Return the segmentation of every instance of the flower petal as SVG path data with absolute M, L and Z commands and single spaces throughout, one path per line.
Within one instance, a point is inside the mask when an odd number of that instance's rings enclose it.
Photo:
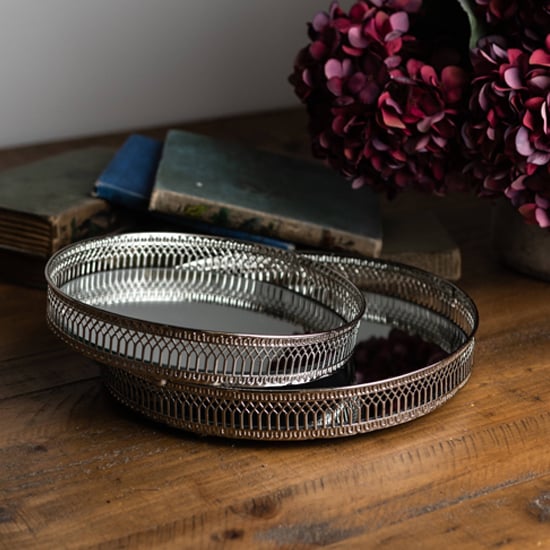
M 547 228 L 550 227 L 550 217 L 547 210 L 541 208 L 537 208 L 535 211 L 535 218 L 539 226 L 543 228 Z
M 392 128 L 396 128 L 403 129 L 407 127 L 402 120 L 394 113 L 388 111 L 382 108 L 382 115 L 383 121 L 385 126 Z
M 332 77 L 334 78 L 330 78 L 327 82 L 327 87 L 328 89 L 333 95 L 338 96 L 342 95 L 343 87 L 343 81 L 342 79 L 337 77 Z
M 528 162 L 534 164 L 538 166 L 543 166 L 549 163 L 550 161 L 550 153 L 546 153 L 538 152 L 538 151 L 528 156 Z
M 390 21 L 392 29 L 405 33 L 409 30 L 409 19 L 408 15 L 404 10 L 399 12 L 393 13 L 390 17 Z
M 541 65 L 549 67 L 550 65 L 550 54 L 543 49 L 536 49 L 531 55 L 529 59 L 529 63 L 535 65 Z
M 512 189 L 520 191 L 525 189 L 526 188 L 524 182 L 527 176 L 523 175 L 522 175 L 512 182 L 511 187 Z
M 520 127 L 515 137 L 515 143 L 516 149 L 520 155 L 527 157 L 533 153 L 534 151 L 529 141 L 529 135 L 528 130 L 524 127 Z
M 342 64 L 339 60 L 332 58 L 325 63 L 324 70 L 325 75 L 327 79 L 335 78 L 336 77 L 340 77 L 343 75 Z
M 513 66 L 506 69 L 503 74 L 504 80 L 508 86 L 513 89 L 521 89 L 523 86 L 521 78 L 521 74 L 519 69 L 517 66 Z
M 321 41 L 315 41 L 310 44 L 309 49 L 310 54 L 314 59 L 319 60 L 323 58 L 326 54 L 328 50 L 326 44 Z
M 546 209 L 550 208 L 550 199 L 543 197 L 536 193 L 535 198 L 535 202 L 539 208 L 543 208 Z
M 521 215 L 525 218 L 527 219 L 525 220 L 532 223 L 535 221 L 536 205 L 532 203 L 527 203 L 522 205 L 518 208 L 518 209 Z
M 348 39 L 351 45 L 356 48 L 366 48 L 369 42 L 367 38 L 363 34 L 361 26 L 355 25 L 349 29 L 348 34 Z
M 353 180 L 351 185 L 352 187 L 352 189 L 358 189 L 364 186 L 365 182 L 365 178 L 363 176 L 359 176 Z

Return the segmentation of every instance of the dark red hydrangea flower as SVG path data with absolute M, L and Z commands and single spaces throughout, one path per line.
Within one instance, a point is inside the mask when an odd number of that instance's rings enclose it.
M 329 11 L 316 15 L 309 26 L 310 44 L 299 52 L 290 80 L 299 98 L 306 104 L 309 114 L 313 153 L 342 174 L 356 187 L 369 185 L 392 196 L 400 189 L 415 188 L 443 194 L 446 189 L 446 177 L 453 169 L 457 158 L 463 99 L 468 80 L 466 71 L 458 63 L 463 59 L 459 48 L 448 42 L 444 27 L 439 35 L 436 26 L 426 29 L 422 0 L 366 0 L 355 3 L 347 13 L 334 1 Z
M 464 124 L 463 135 L 466 154 L 472 161 L 469 168 L 480 183 L 480 194 L 505 194 L 528 222 L 550 228 L 550 33 L 541 46 L 533 51 L 509 46 L 503 37 L 486 37 L 473 52 L 474 68 L 469 118 Z
M 365 0 L 355 3 L 347 13 L 335 1 L 328 12 L 319 13 L 309 25 L 310 44 L 299 52 L 290 80 L 298 97 L 307 105 L 313 153 L 349 179 L 354 187 L 368 185 L 393 197 L 400 189 L 413 188 L 443 194 L 455 180 L 457 170 L 472 179 L 480 196 L 506 196 L 529 223 L 550 228 L 550 0 L 448 0 Z
M 543 28 L 548 21 L 547 18 L 550 14 L 550 0 L 474 0 L 474 11 L 477 17 L 482 21 L 488 24 L 490 30 L 493 31 L 500 25 L 501 29 L 509 32 L 513 35 L 516 32 L 521 32 L 522 28 Z
M 509 100 L 508 92 L 509 88 L 506 83 L 507 71 L 512 69 L 519 60 L 520 54 L 518 50 L 508 51 L 506 40 L 501 37 L 492 37 L 482 42 L 480 47 L 474 50 L 473 59 L 473 72 L 472 89 L 469 104 L 469 116 L 462 129 L 462 134 L 466 155 L 472 162 L 466 166 L 466 171 L 471 171 L 480 185 L 479 191 L 480 195 L 493 196 L 501 194 L 516 176 L 516 163 L 521 162 L 515 155 L 515 136 L 512 129 L 517 125 L 517 114 L 514 103 Z
M 518 14 L 518 0 L 475 0 L 476 8 L 476 12 L 480 18 L 490 24 L 497 24 L 503 21 L 508 21 Z
M 506 37 L 511 47 L 519 47 L 530 50 L 536 49 L 543 41 L 550 27 L 550 0 L 475 0 L 474 11 L 479 21 L 485 24 L 485 35 L 499 34 Z

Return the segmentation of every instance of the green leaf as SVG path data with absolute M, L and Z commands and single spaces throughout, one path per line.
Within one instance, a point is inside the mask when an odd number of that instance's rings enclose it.
M 484 27 L 481 23 L 476 17 L 473 10 L 472 4 L 472 0 L 456 0 L 466 14 L 467 15 L 470 29 L 470 35 L 469 44 L 470 48 L 474 48 L 477 44 L 478 40 L 485 34 Z

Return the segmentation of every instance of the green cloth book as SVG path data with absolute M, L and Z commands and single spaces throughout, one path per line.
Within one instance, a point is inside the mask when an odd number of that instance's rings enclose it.
M 122 222 L 118 213 L 107 201 L 91 196 L 91 191 L 98 176 L 112 158 L 114 151 L 108 148 L 93 147 L 74 150 L 0 172 L 0 247 L 22 253 L 46 258 L 63 246 L 84 238 L 108 233 L 121 226 Z
M 149 204 L 150 210 L 202 221 L 221 226 L 291 242 L 309 248 L 343 251 L 365 256 L 379 256 L 382 246 L 382 226 L 378 197 L 368 188 L 353 190 L 348 182 L 331 169 L 317 162 L 273 153 L 175 128 L 167 133 Z

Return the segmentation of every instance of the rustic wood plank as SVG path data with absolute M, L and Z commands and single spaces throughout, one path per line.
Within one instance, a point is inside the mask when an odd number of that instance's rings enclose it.
M 277 544 L 278 525 L 289 525 L 298 533 L 321 530 L 326 538 L 337 536 L 326 525 L 321 529 L 304 518 L 300 530 L 292 520 L 306 505 L 324 526 L 339 509 L 345 508 L 347 516 L 359 518 L 338 532 L 354 537 L 359 535 L 363 506 L 379 529 L 413 519 L 416 515 L 430 513 L 550 474 L 550 464 L 543 452 L 532 457 L 532 448 L 543 448 L 550 435 L 550 409 L 542 407 L 535 413 L 524 405 L 536 397 L 546 369 L 535 369 L 531 382 L 521 393 L 508 391 L 524 376 L 516 367 L 522 363 L 519 359 L 509 365 L 509 384 L 498 384 L 487 394 L 485 382 L 478 381 L 433 415 L 397 428 L 348 440 L 292 445 L 263 445 L 194 437 L 165 430 L 126 413 L 108 399 L 96 381 L 70 384 L 0 402 L 2 419 L 13 428 L 0 443 L 9 456 L 18 458 L 8 491 L 23 499 L 32 518 L 30 530 L 48 545 L 60 537 L 77 542 L 86 517 L 93 517 L 115 530 L 126 523 L 129 508 L 140 528 L 110 542 L 112 548 L 126 540 L 143 539 L 148 543 L 156 542 L 158 520 L 173 516 L 174 542 L 190 534 L 185 529 L 178 534 L 178 527 L 194 525 L 198 521 L 211 531 L 211 538 L 227 536 L 231 529 L 244 532 L 249 516 L 240 509 L 280 509 L 264 527 Z M 505 420 L 496 416 L 495 404 L 507 401 Z M 51 515 L 50 510 L 72 510 L 77 516 Z M 82 495 L 94 493 L 92 501 L 78 502 Z M 37 491 L 48 496 L 45 503 L 34 498 Z M 116 501 L 119 505 L 110 513 L 104 508 Z M 0 462 L 1 471 L 10 472 L 10 464 Z M 303 469 L 304 455 L 315 455 Z M 88 540 L 102 542 L 91 530 Z M 171 502 L 172 510 L 165 509 L 164 501 Z M 152 515 L 150 509 L 153 504 L 159 515 Z M 26 540 L 13 537 L 14 545 Z M 12 404 L 27 399 L 26 406 Z M 472 466 L 482 460 L 483 468 Z M 205 475 L 205 461 L 211 474 Z M 217 532 L 220 522 L 226 528 Z M 529 472 L 521 471 L 529 463 Z M 133 520 L 127 527 L 136 528 Z
M 115 548 L 137 540 L 149 545 L 165 541 L 198 545 L 202 539 L 223 540 L 229 532 L 246 534 L 251 542 L 263 541 L 279 548 L 282 542 L 327 544 L 358 537 L 371 544 L 386 527 L 394 527 L 463 504 L 472 506 L 489 495 L 497 498 L 500 491 L 543 475 L 541 457 L 531 465 L 531 473 L 524 477 L 516 475 L 517 463 L 526 459 L 525 454 L 516 457 L 516 462 L 498 460 L 488 471 L 472 470 L 472 461 L 477 458 L 475 449 L 496 443 L 495 454 L 507 454 L 510 426 L 500 426 L 482 432 L 476 437 L 416 447 L 414 451 L 391 440 L 386 442 L 391 456 L 374 441 L 327 443 L 289 448 L 261 449 L 239 445 L 231 447 L 215 442 L 183 439 L 176 454 L 169 436 L 154 437 L 148 442 L 125 430 L 111 429 L 109 434 L 101 433 L 101 443 L 95 443 L 85 436 L 89 451 L 68 463 L 64 460 L 73 444 L 77 450 L 86 442 L 74 442 L 62 451 L 37 444 L 26 451 L 41 468 L 13 491 L 28 493 L 24 499 L 25 523 L 10 531 L 4 529 L 2 539 L 16 546 L 28 540 L 27 525 L 36 542 L 48 547 L 61 540 L 76 545 L 83 535 L 89 543 Z M 523 437 L 544 426 L 547 439 L 549 419 L 540 417 L 523 421 Z M 304 450 L 317 454 L 315 461 L 309 460 L 307 475 L 302 468 Z M 489 481 L 498 470 L 500 482 L 494 486 Z M 213 474 L 204 475 L 205 459 Z M 121 436 L 127 453 L 119 453 Z M 326 465 L 337 461 L 337 467 L 326 471 Z M 218 452 L 217 460 L 212 457 L 212 445 Z M 17 507 L 8 508 L 13 516 L 17 516 Z M 448 476 L 449 463 L 453 465 L 452 477 Z M 162 472 L 159 476 L 158 461 L 162 461 Z M 500 530 L 508 526 L 504 523 L 498 526 Z
M 459 548 L 463 550 L 485 548 L 550 548 L 550 528 L 548 524 L 550 488 L 550 475 L 543 478 L 532 480 L 526 475 L 526 479 L 511 479 L 497 487 L 483 488 L 470 497 L 454 502 L 444 500 L 427 510 L 421 508 L 410 510 L 410 518 L 400 524 L 386 525 L 377 531 L 369 541 L 376 548 L 408 548 L 412 550 L 422 550 L 426 548 Z M 349 540 L 350 544 L 365 543 L 359 538 Z M 412 533 L 423 533 L 420 537 L 410 535 Z M 406 523 L 410 523 L 408 529 L 404 529 Z
M 63 346 L 55 339 L 46 326 L 46 296 L 44 291 L 0 282 L 0 360 L 4 360 L 53 349 L 59 349 Z

